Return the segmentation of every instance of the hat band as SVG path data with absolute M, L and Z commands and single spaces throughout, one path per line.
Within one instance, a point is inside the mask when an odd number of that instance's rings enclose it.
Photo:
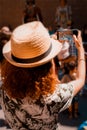
M 52 48 L 52 43 L 49 48 L 46 52 L 41 55 L 34 58 L 29 58 L 25 59 L 19 58 L 15 56 L 12 54 L 11 54 L 14 61 L 18 62 L 19 63 L 33 63 L 38 61 L 46 57 L 50 52 Z

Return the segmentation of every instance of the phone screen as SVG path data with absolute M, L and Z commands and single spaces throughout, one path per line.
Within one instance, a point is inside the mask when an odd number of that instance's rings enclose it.
M 73 33 L 71 29 L 64 29 L 62 30 L 57 30 L 57 39 L 61 41 L 68 41 L 68 43 L 71 39 L 72 41 Z
M 60 42 L 65 43 L 66 40 L 69 44 L 70 46 L 70 55 L 76 55 L 77 57 L 77 49 L 76 49 L 73 37 L 73 34 L 77 36 L 78 34 L 78 29 L 65 29 L 61 30 L 57 30 L 57 37 Z
M 57 39 L 61 41 L 66 41 L 69 40 L 67 41 L 73 40 L 73 34 L 77 36 L 76 37 L 78 36 L 78 29 L 63 29 L 61 30 L 57 30 Z

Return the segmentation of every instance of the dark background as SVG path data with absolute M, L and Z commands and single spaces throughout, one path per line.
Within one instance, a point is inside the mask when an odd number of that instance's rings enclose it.
M 23 23 L 22 20 L 23 16 L 23 12 L 25 3 L 25 0 L 0 0 L 0 27 L 4 26 L 5 25 L 10 25 L 13 30 L 16 26 L 17 26 Z M 68 0 L 68 4 L 70 4 L 72 9 L 72 17 L 74 24 L 74 28 L 79 28 L 80 30 L 83 26 L 83 25 L 87 23 L 87 0 Z M 45 26 L 47 26 L 47 27 L 51 25 L 53 28 L 54 26 L 54 21 L 56 8 L 58 4 L 59 0 L 36 0 L 36 3 L 41 9 L 44 21 Z

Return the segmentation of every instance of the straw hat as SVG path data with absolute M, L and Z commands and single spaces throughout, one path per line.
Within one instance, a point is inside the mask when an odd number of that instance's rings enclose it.
M 60 51 L 62 47 L 62 44 L 56 40 L 52 39 L 49 34 L 47 30 L 42 23 L 38 21 L 33 21 L 35 22 L 31 22 L 18 26 L 13 32 L 10 41 L 5 44 L 3 48 L 3 54 L 7 61 L 13 65 L 15 66 L 22 67 L 30 67 L 28 68 L 39 66 L 48 62 L 57 55 Z

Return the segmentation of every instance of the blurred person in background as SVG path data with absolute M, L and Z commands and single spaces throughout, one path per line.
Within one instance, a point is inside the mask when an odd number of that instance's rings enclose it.
M 69 27 L 70 28 L 72 24 L 72 12 L 71 7 L 72 6 L 68 5 L 67 0 L 59 0 L 59 4 L 57 8 L 56 9 L 55 20 L 55 24 L 57 29 L 60 28 L 65 28 Z
M 40 7 L 37 6 L 35 2 L 35 0 L 26 0 L 26 3 L 24 11 L 23 19 L 23 23 L 31 22 L 32 21 L 37 21 L 35 20 L 43 22 L 42 12 L 41 11 Z
M 8 42 L 11 36 L 11 31 L 9 27 L 10 26 L 3 26 L 0 30 L 0 70 L 1 68 L 1 64 L 4 58 L 2 53 L 2 49 L 5 44 L 6 42 L 7 44 L 7 40 Z
M 71 59 L 71 61 L 69 61 L 68 63 L 66 63 L 66 68 L 65 69 L 67 68 L 67 72 L 64 74 L 64 76 L 62 77 L 62 79 L 61 79 L 61 83 L 66 83 L 73 80 L 75 80 L 77 78 L 77 59 L 76 60 Z M 69 116 L 70 119 L 74 117 L 74 118 L 78 118 L 78 115 L 79 115 L 78 101 L 79 101 L 79 94 L 77 94 L 73 99 L 71 106 L 68 108 Z M 66 70 L 65 70 L 66 71 Z

